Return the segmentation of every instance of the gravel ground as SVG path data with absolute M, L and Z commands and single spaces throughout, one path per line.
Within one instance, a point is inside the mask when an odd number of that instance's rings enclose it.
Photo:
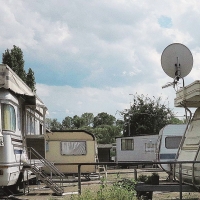
M 64 195 L 62 196 L 54 196 L 52 191 L 43 184 L 37 185 L 30 185 L 29 187 L 29 191 L 30 192 L 25 195 L 16 196 L 16 198 L 22 199 L 33 200 L 39 200 L 37 199 L 46 200 L 54 200 L 58 199 L 69 200 L 72 193 L 77 194 L 78 192 L 78 182 L 74 179 L 69 182 L 69 178 L 64 185 Z M 107 180 L 107 184 L 115 182 L 120 179 L 125 178 L 134 178 L 134 169 L 109 169 L 108 171 Z M 96 191 L 98 190 L 101 183 L 101 182 L 98 178 L 98 176 L 91 177 L 91 181 L 87 181 L 85 180 L 81 182 L 81 191 L 83 192 L 87 189 L 91 190 L 92 191 Z M 180 194 L 177 192 L 154 192 L 153 195 L 153 200 L 168 199 L 166 200 L 172 199 L 176 199 L 176 200 L 180 199 Z M 195 192 L 197 193 L 183 193 L 183 199 L 197 200 L 198 199 L 200 200 L 200 193 Z M 157 169 L 153 168 L 144 168 L 142 169 L 137 169 L 137 174 L 138 176 L 142 174 L 145 175 L 150 175 Z M 161 180 L 166 180 L 167 178 L 167 174 L 159 170 L 160 181 Z

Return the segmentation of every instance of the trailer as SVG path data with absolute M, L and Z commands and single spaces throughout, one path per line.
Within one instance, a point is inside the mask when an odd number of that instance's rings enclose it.
M 24 178 L 27 177 L 28 171 L 24 169 L 24 163 L 29 163 L 29 160 L 27 150 L 27 142 L 28 138 L 33 139 L 37 139 L 42 137 L 45 129 L 45 116 L 47 108 L 37 95 L 27 86 L 9 66 L 0 63 L 0 122 L 1 120 L 0 127 L 1 130 L 0 135 L 0 188 L 7 189 L 14 191 L 18 188 Z
M 193 116 L 191 115 L 186 132 L 185 133 L 177 154 L 177 161 L 195 161 L 199 162 L 200 160 L 200 128 L 199 130 L 200 124 L 200 81 L 198 80 L 185 87 L 184 87 L 177 91 L 175 101 L 175 106 L 178 107 L 182 107 L 184 106 L 188 111 L 190 107 L 191 108 L 196 108 L 195 112 Z M 187 164 L 182 164 L 182 179 L 185 183 L 194 185 L 196 188 L 200 189 L 200 163 L 197 163 L 193 164 L 193 163 L 189 164 L 185 163 Z M 179 178 L 179 168 L 180 167 L 176 166 L 175 171 L 176 177 Z
M 182 138 L 186 130 L 187 125 L 185 124 L 171 124 L 167 125 L 160 130 L 157 143 L 156 154 L 156 158 L 158 162 L 173 161 L 175 161 L 178 149 Z M 169 174 L 169 175 L 172 174 L 173 168 L 174 167 L 170 164 L 159 164 L 159 167 Z
M 144 136 L 122 137 L 116 138 L 116 162 L 123 167 L 128 167 L 128 162 L 139 161 L 155 161 L 156 159 L 156 144 L 158 139 L 158 135 L 146 135 Z M 122 164 L 123 162 L 127 162 L 127 164 Z
M 46 148 L 46 159 L 54 163 L 55 166 L 63 173 L 67 175 L 71 175 L 78 174 L 78 170 L 77 165 L 67 165 L 65 164 L 76 163 L 92 163 L 96 162 L 97 158 L 97 146 L 96 139 L 94 135 L 84 130 L 68 130 L 64 131 L 52 130 L 52 131 L 45 134 Z M 96 168 L 93 164 L 89 166 L 84 166 L 81 168 L 81 172 L 83 175 L 88 176 L 92 173 L 96 173 Z M 45 167 L 44 170 L 46 173 L 50 173 L 49 172 Z

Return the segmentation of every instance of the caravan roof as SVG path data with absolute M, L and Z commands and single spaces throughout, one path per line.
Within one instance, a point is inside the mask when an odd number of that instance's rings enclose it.
M 86 139 L 87 140 L 96 141 L 96 140 L 95 136 L 91 133 L 84 130 L 50 130 L 52 131 L 48 132 L 45 134 L 46 140 L 61 140 L 65 139 L 74 140 Z
M 29 105 L 34 105 L 39 108 L 47 109 L 43 102 L 42 101 L 36 94 L 36 93 L 31 90 L 22 80 L 8 65 L 4 64 L 0 64 L 0 88 L 4 88 L 10 90 L 15 93 L 21 96 L 26 100 L 26 104 Z
M 180 135 L 182 136 L 185 131 L 187 125 L 185 124 L 168 124 L 170 125 L 166 125 L 164 128 L 163 127 L 159 133 L 159 135 L 172 135 L 176 136 Z

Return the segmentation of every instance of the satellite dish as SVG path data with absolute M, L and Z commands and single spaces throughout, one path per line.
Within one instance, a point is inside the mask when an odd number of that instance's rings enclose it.
M 192 68 L 193 64 L 193 57 L 191 52 L 185 45 L 178 43 L 173 43 L 165 48 L 161 56 L 161 64 L 163 69 L 166 74 L 172 78 L 179 80 L 179 78 L 182 78 L 188 75 L 190 72 Z

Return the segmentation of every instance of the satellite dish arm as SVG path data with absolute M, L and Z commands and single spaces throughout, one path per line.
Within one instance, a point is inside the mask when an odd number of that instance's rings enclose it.
M 175 73 L 175 77 L 177 80 L 178 82 L 179 80 L 179 79 L 181 76 L 181 67 L 180 66 L 179 57 L 177 57 L 177 63 L 175 65 L 176 70 Z
M 184 78 L 177 76 L 175 77 L 173 82 L 174 86 L 178 83 L 179 79 L 181 78 L 183 83 L 182 87 L 185 87 L 184 80 Z
M 181 77 L 181 67 L 179 59 L 179 57 L 177 57 L 177 63 L 175 65 L 176 70 L 175 75 L 174 81 L 174 85 L 178 82 L 180 78 L 182 79 L 183 83 L 183 88 L 184 86 L 184 78 Z
M 185 84 L 184 83 L 184 78 L 176 76 L 177 77 L 175 77 L 173 82 L 170 82 L 168 83 L 163 86 L 162 85 L 162 89 L 166 88 L 170 86 L 173 86 L 175 89 L 175 86 L 178 82 L 179 78 L 181 78 L 183 82 L 183 88 Z

